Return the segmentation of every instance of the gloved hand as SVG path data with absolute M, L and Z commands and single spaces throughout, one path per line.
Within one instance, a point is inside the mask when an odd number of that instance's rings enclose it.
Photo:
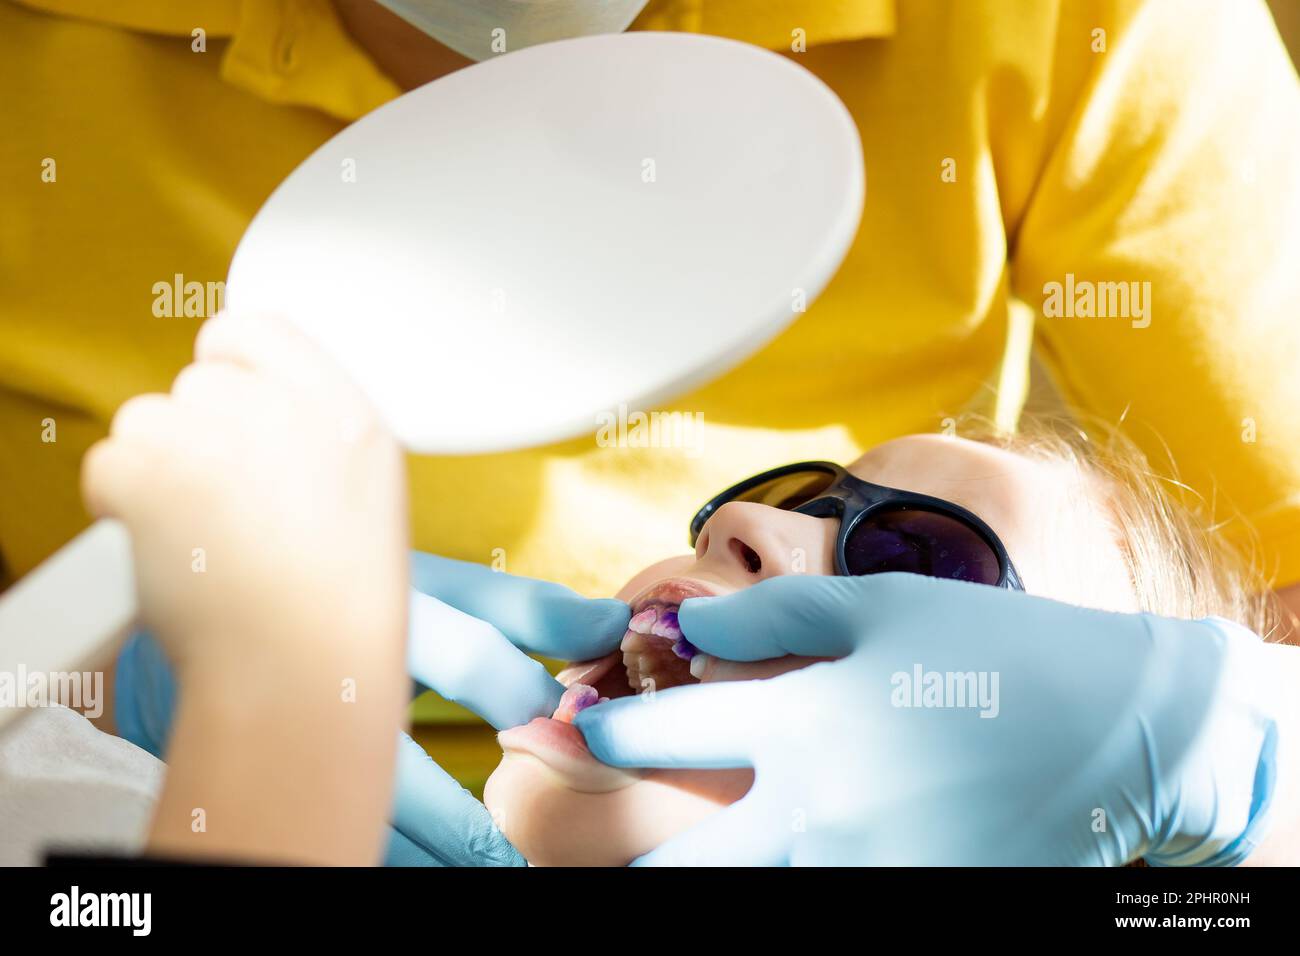
M 564 689 L 540 663 L 520 653 L 519 649 L 561 660 L 578 661 L 604 656 L 615 648 L 625 632 L 630 613 L 627 604 L 613 599 L 586 599 L 559 584 L 508 575 L 482 566 L 415 551 L 411 557 L 413 583 L 408 670 L 419 683 L 477 713 L 498 730 L 519 725 L 539 716 L 551 716 Z
M 619 600 L 587 600 L 561 585 L 493 572 L 486 567 L 416 552 L 411 555 L 413 583 L 409 640 L 409 670 L 419 683 L 467 706 L 499 729 L 553 713 L 563 689 L 542 666 L 517 648 L 572 661 L 605 655 L 616 646 L 626 628 L 630 610 Z M 395 803 L 386 862 L 390 865 L 518 865 L 524 861 L 494 825 L 486 809 L 405 735 L 398 748 Z M 116 669 L 115 716 L 122 736 L 162 758 L 175 706 L 176 689 L 170 666 L 156 643 L 146 634 L 136 634 L 123 649 Z
M 566 660 L 587 660 L 612 652 L 625 632 L 630 613 L 626 603 L 611 599 L 587 599 L 558 584 L 507 575 L 482 566 L 417 552 L 411 556 L 413 581 L 407 667 L 417 682 L 472 710 L 498 730 L 552 714 L 564 689 L 540 663 L 524 655 L 521 650 Z M 393 831 L 386 860 L 389 865 L 451 864 L 456 865 L 522 865 L 524 861 L 495 826 L 485 808 L 408 738 L 399 749 Z
M 604 762 L 627 767 L 754 768 L 757 782 L 743 799 L 639 860 L 655 864 L 1121 864 L 1142 855 L 1154 865 L 1233 864 L 1245 858 L 1262 834 L 1275 779 L 1277 686 L 1262 661 L 1262 641 L 1243 628 L 1219 619 L 1191 621 L 1093 611 L 987 586 L 902 574 L 863 577 L 779 577 L 729 596 L 683 602 L 678 621 L 691 642 L 708 654 L 744 661 L 795 655 L 843 658 L 770 679 L 678 688 L 589 707 L 575 719 L 592 752 Z

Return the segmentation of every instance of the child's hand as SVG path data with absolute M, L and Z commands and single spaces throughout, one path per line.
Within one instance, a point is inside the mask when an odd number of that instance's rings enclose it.
M 276 654 L 272 661 L 296 661 L 319 652 L 325 640 L 371 642 L 371 649 L 400 662 L 408 583 L 406 498 L 403 460 L 397 445 L 363 395 L 328 357 L 288 324 L 262 317 L 222 314 L 204 325 L 196 344 L 196 363 L 180 372 L 169 395 L 144 395 L 126 402 L 115 416 L 110 437 L 90 449 L 83 466 L 83 491 L 93 514 L 121 518 L 131 530 L 143 622 L 159 636 L 182 672 L 193 666 L 234 674 L 253 663 L 253 654 Z M 390 636 L 390 647 L 373 646 Z
M 179 375 L 170 394 L 144 396 L 127 402 L 114 418 L 111 437 L 90 449 L 83 467 L 84 496 L 94 514 L 120 518 L 131 530 L 142 620 L 160 638 L 178 668 L 182 693 L 168 751 L 169 773 L 150 833 L 149 851 L 186 857 L 357 864 L 380 859 L 392 797 L 395 745 L 409 690 L 404 661 L 408 580 L 406 493 L 401 453 L 362 395 L 327 357 L 289 326 L 263 318 L 220 315 L 200 330 L 195 363 Z M 199 807 L 205 827 L 192 826 Z

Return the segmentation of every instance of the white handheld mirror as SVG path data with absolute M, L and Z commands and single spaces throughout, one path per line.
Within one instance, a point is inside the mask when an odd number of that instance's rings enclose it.
M 624 404 L 641 411 L 728 370 L 768 341 L 820 293 L 840 264 L 856 233 L 865 190 L 860 141 L 850 113 L 821 81 L 788 59 L 746 44 L 704 36 L 647 32 L 586 37 L 531 47 L 465 68 L 399 98 L 344 129 L 300 165 L 259 210 L 235 253 L 226 290 L 230 308 L 281 313 L 313 337 L 355 377 L 402 442 L 416 452 L 453 454 L 507 450 L 595 432 L 598 412 Z M 128 539 L 120 524 L 101 520 L 0 598 L 0 670 L 71 671 L 105 658 L 136 612 Z
M 597 411 L 624 403 L 643 409 L 722 372 L 761 346 L 794 317 L 799 292 L 812 300 L 834 274 L 856 232 L 864 191 L 858 134 L 844 106 L 817 78 L 788 60 L 749 45 L 696 35 L 633 32 L 539 45 L 469 67 L 401 97 L 351 125 L 319 149 L 280 186 L 253 220 L 234 257 L 227 288 L 229 306 L 283 312 L 321 343 L 356 377 L 404 444 L 415 451 L 452 454 L 515 449 L 595 431 Z

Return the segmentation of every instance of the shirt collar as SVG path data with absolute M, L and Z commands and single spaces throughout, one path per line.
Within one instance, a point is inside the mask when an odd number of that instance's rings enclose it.
M 200 27 L 208 39 L 229 39 L 224 52 L 213 51 L 208 55 L 221 55 L 221 78 L 264 99 L 281 104 L 313 107 L 348 123 L 400 94 L 399 88 L 348 35 L 329 0 L 187 0 L 183 4 L 170 0 L 17 0 L 23 5 L 53 14 L 109 24 L 148 33 L 189 37 Z M 705 32 L 779 50 L 892 34 L 895 28 L 896 0 L 652 0 L 633 25 L 633 29 Z
M 156 34 L 193 38 L 195 29 L 203 29 L 206 40 L 227 40 L 224 51 L 213 48 L 203 55 L 221 56 L 221 78 L 264 99 L 281 104 L 313 107 L 346 122 L 354 120 L 400 94 L 400 89 L 351 38 L 339 20 L 330 0 L 188 0 L 183 5 L 171 0 L 17 0 L 24 5 L 46 12 Z

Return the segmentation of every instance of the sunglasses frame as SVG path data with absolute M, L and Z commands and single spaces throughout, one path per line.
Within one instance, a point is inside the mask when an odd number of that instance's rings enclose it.
M 1024 586 L 1006 548 L 990 527 L 975 514 L 956 504 L 940 498 L 874 484 L 858 478 L 839 465 L 829 461 L 806 461 L 770 469 L 735 484 L 710 500 L 696 514 L 690 524 L 690 546 L 694 547 L 706 522 L 719 508 L 758 486 L 771 480 L 802 472 L 821 472 L 831 476 L 831 482 L 824 490 L 791 511 L 819 518 L 838 518 L 840 523 L 835 552 L 836 574 L 850 577 L 845 559 L 847 542 L 854 529 L 868 516 L 884 511 L 921 510 L 953 518 L 977 533 L 988 545 L 998 560 L 999 578 L 996 587 L 1024 591 Z

